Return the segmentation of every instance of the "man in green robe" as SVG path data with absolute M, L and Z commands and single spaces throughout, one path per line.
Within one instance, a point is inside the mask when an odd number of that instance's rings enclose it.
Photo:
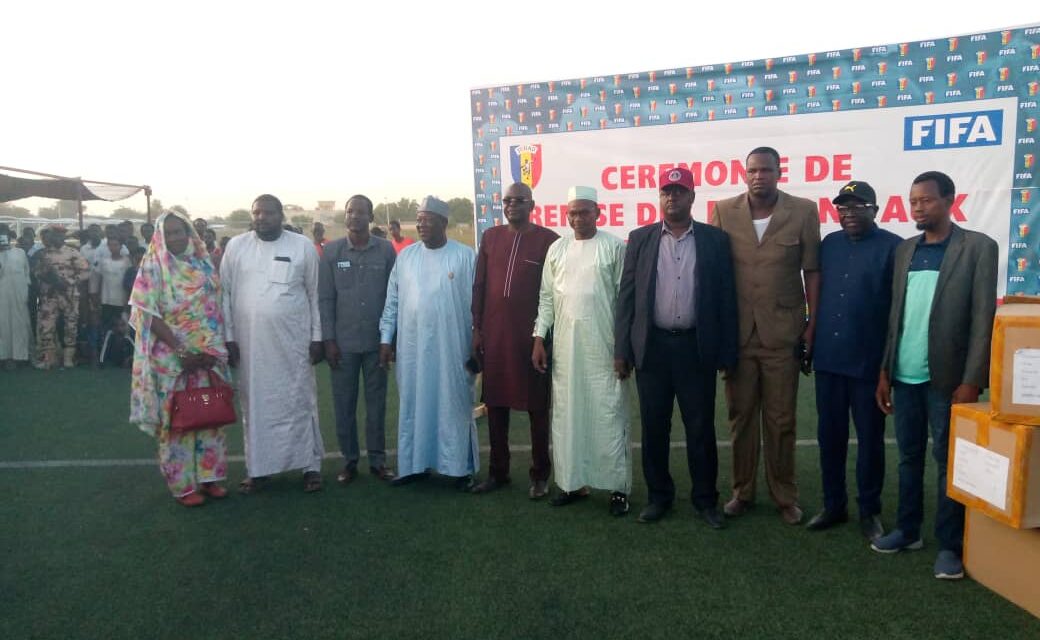
M 568 197 L 568 221 L 574 232 L 573 238 L 559 238 L 548 250 L 543 270 L 532 360 L 536 369 L 543 372 L 548 368 L 547 340 L 551 329 L 552 373 L 552 398 L 551 435 L 555 481 L 562 491 L 550 501 L 552 506 L 565 506 L 588 496 L 591 488 L 609 490 L 611 495 L 609 512 L 616 517 L 628 513 L 632 477 L 630 449 L 627 377 L 615 373 L 613 360 L 615 307 L 622 272 L 625 247 L 621 240 L 607 233 L 597 233 L 596 223 L 600 215 L 595 188 L 572 187 Z

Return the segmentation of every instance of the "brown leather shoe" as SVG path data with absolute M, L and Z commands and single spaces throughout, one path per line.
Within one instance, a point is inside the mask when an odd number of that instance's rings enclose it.
M 547 481 L 543 480 L 536 480 L 531 483 L 529 489 L 529 498 L 532 500 L 538 500 L 543 498 L 548 495 L 549 491 Z
M 350 484 L 357 476 L 357 472 L 355 468 L 351 467 L 345 467 L 336 475 L 336 480 L 339 484 L 344 485 Z
M 488 493 L 502 488 L 509 484 L 511 479 L 499 480 L 492 477 L 488 477 L 488 478 L 470 489 L 470 492 L 475 494 Z
M 803 511 L 796 505 L 789 505 L 791 506 L 784 507 L 780 509 L 781 516 L 785 523 L 792 525 L 796 525 L 800 524 L 803 518 Z
M 723 510 L 726 516 L 733 517 L 737 517 L 744 514 L 750 508 L 752 503 L 749 501 L 743 500 L 737 497 L 734 497 L 724 505 Z
M 370 468 L 371 474 L 380 480 L 387 482 L 393 481 L 396 477 L 394 473 L 386 466 L 381 466 L 377 468 Z

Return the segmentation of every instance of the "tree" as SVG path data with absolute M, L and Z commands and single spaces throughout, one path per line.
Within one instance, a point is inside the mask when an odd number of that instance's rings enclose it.
M 290 220 L 291 224 L 297 228 L 306 229 L 312 224 L 313 220 L 311 216 L 301 214 L 292 216 Z
M 59 209 L 57 205 L 52 205 L 38 208 L 37 215 L 42 218 L 51 219 L 56 219 L 60 217 Z
M 474 209 L 472 201 L 467 198 L 460 198 L 456 197 L 448 201 L 449 211 L 449 218 L 453 224 L 472 224 L 474 217 Z
M 155 219 L 164 212 L 163 204 L 159 198 L 152 198 L 151 201 L 151 216 L 153 220 Z
M 18 218 L 31 216 L 32 215 L 29 209 L 22 207 L 5 203 L 0 203 L 0 216 L 9 216 Z
M 374 215 L 376 224 L 386 224 L 387 220 L 387 211 L 389 208 L 389 218 L 401 221 L 414 221 L 418 208 L 418 202 L 413 199 L 405 198 L 401 198 L 399 201 L 391 203 L 388 206 L 384 204 L 378 204 L 374 209 Z
M 146 219 L 145 213 L 129 207 L 119 207 L 112 211 L 110 218 L 133 220 L 142 220 Z
M 77 205 L 77 201 L 71 200 L 57 200 L 58 217 L 65 218 L 71 218 L 79 216 L 80 204 L 82 204 L 82 211 L 86 212 L 88 208 L 86 204 L 81 203 Z
M 229 224 L 247 225 L 251 222 L 252 218 L 251 212 L 246 209 L 236 209 L 229 214 L 226 219 Z

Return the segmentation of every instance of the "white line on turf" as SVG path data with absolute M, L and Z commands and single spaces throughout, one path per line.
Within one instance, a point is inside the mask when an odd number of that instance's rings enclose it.
M 0 470 L 25 469 L 63 468 L 103 468 L 149 466 L 157 464 L 157 460 L 153 458 L 133 458 L 127 459 L 41 460 L 13 461 L 0 461 Z M 818 446 L 818 439 L 801 439 L 796 441 L 796 446 L 803 447 L 811 447 Z M 511 445 L 510 450 L 516 452 L 530 452 L 530 445 Z M 342 454 L 337 452 L 325 453 L 324 459 L 342 459 Z M 227 456 L 229 462 L 244 462 L 244 456 L 238 455 Z M 684 448 L 686 444 L 683 440 L 670 443 L 672 448 Z M 731 443 L 721 441 L 717 443 L 720 448 L 730 448 Z M 396 449 L 390 449 L 386 451 L 387 457 L 396 455 Z M 885 443 L 890 446 L 896 443 L 895 439 L 886 439 Z M 485 454 L 489 451 L 488 447 L 481 447 L 481 452 Z M 857 440 L 851 439 L 849 444 L 857 444 Z M 360 457 L 366 456 L 368 452 L 363 450 Z M 634 443 L 633 448 L 640 448 L 640 444 Z

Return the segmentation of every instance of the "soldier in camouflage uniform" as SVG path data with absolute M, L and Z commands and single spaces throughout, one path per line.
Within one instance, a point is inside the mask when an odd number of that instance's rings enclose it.
M 39 286 L 39 303 L 37 321 L 37 368 L 49 370 L 57 361 L 56 345 L 57 340 L 56 331 L 59 317 L 64 318 L 63 353 L 63 363 L 65 367 L 75 367 L 75 358 L 81 290 L 89 278 L 90 270 L 88 263 L 76 250 L 65 245 L 65 228 L 57 225 L 50 227 L 45 235 L 45 249 L 39 252 L 38 259 L 33 267 L 33 273 Z

